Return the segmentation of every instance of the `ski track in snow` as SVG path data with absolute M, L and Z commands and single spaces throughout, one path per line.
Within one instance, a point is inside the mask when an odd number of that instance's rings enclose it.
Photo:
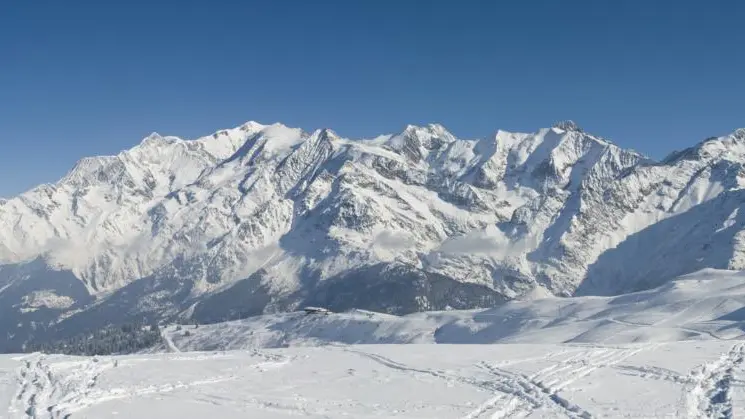
M 691 333 L 698 335 L 705 334 L 716 340 L 733 340 L 731 339 L 723 338 L 719 336 L 713 332 L 704 330 L 700 330 L 681 326 L 663 326 L 662 324 L 668 321 L 667 319 L 656 323 L 649 324 L 625 321 L 614 318 L 609 318 L 608 321 L 621 325 L 628 326 L 643 328 L 657 328 L 664 327 L 678 330 Z M 690 308 L 686 308 L 686 309 L 676 314 L 681 314 Z
M 588 376 L 600 368 L 611 367 L 643 351 L 659 346 L 655 344 L 648 344 L 632 348 L 594 348 L 582 351 L 571 351 L 566 349 L 529 360 L 548 360 L 567 353 L 577 352 L 564 360 L 553 363 L 549 366 L 531 375 L 506 370 L 500 367 L 528 360 L 506 361 L 492 363 L 482 362 L 479 366 L 488 372 L 492 379 L 488 381 L 481 381 L 448 373 L 443 371 L 408 366 L 381 355 L 347 348 L 346 352 L 354 353 L 372 360 L 387 367 L 402 371 L 427 375 L 451 382 L 453 381 L 474 386 L 495 394 L 482 403 L 475 409 L 465 415 L 462 419 L 473 419 L 488 417 L 493 419 L 526 416 L 538 409 L 550 409 L 554 415 L 562 417 L 588 419 L 594 417 L 591 413 L 559 395 L 560 391 L 576 381 Z
M 174 343 L 170 335 L 170 334 L 165 327 L 161 327 L 161 337 L 164 342 L 166 346 L 168 351 L 171 352 L 180 353 L 181 351 Z
M 9 410 L 11 419 L 70 419 L 73 413 L 100 403 L 118 399 L 131 398 L 152 394 L 166 393 L 198 386 L 203 386 L 233 380 L 234 376 L 216 376 L 184 383 L 180 382 L 126 388 L 96 389 L 97 381 L 100 375 L 110 369 L 118 366 L 118 360 L 94 358 L 84 361 L 79 361 L 61 364 L 61 371 L 56 372 L 54 367 L 46 362 L 46 356 L 38 356 L 34 359 L 25 359 L 19 371 L 17 379 L 19 389 Z M 269 360 L 250 365 L 253 368 L 262 371 L 287 364 L 287 359 L 275 357 L 265 357 Z
M 555 347 L 541 356 L 533 355 L 522 358 L 490 361 L 482 354 L 455 368 L 444 366 L 429 368 L 429 364 L 417 365 L 408 364 L 371 351 L 369 347 L 332 345 L 327 349 L 356 355 L 399 373 L 415 375 L 417 380 L 427 386 L 439 382 L 451 387 L 470 387 L 477 390 L 476 404 L 467 404 L 454 416 L 463 419 L 493 419 L 527 417 L 541 417 L 587 419 L 602 417 L 607 414 L 586 398 L 578 402 L 571 399 L 583 379 L 603 369 L 609 368 L 627 376 L 671 382 L 680 393 L 677 403 L 671 399 L 673 408 L 679 411 L 673 416 L 699 419 L 734 418 L 733 388 L 743 385 L 739 378 L 745 359 L 745 342 L 739 342 L 720 355 L 721 347 L 711 353 L 715 356 L 684 373 L 653 365 L 623 365 L 642 351 L 652 351 L 667 344 L 651 343 L 629 346 L 608 346 L 590 345 Z M 320 397 L 316 394 L 245 394 L 240 396 L 189 389 L 239 379 L 233 372 L 210 376 L 215 372 L 207 368 L 205 374 L 178 381 L 153 384 L 133 382 L 129 385 L 118 381 L 114 370 L 121 365 L 135 365 L 145 361 L 208 361 L 212 359 L 230 359 L 236 355 L 229 353 L 185 353 L 165 355 L 162 359 L 138 358 L 122 361 L 115 357 L 71 358 L 35 354 L 18 358 L 17 391 L 11 403 L 8 419 L 71 419 L 82 411 L 108 401 L 124 399 L 140 400 L 144 397 L 183 390 L 194 397 L 190 400 L 200 404 L 252 407 L 268 414 L 325 417 L 346 416 L 350 412 L 369 412 L 386 410 L 386 406 L 379 406 L 372 400 Z M 282 355 L 254 350 L 247 352 L 252 360 L 248 365 L 242 364 L 241 369 L 248 368 L 261 373 L 293 363 L 297 355 Z M 512 367 L 521 364 L 542 363 L 544 367 L 530 373 Z M 107 381 L 98 380 L 105 373 Z M 424 407 L 407 405 L 415 410 Z
M 25 359 L 18 375 L 19 391 L 15 398 L 15 405 L 12 409 L 12 413 L 20 413 L 22 418 L 35 419 L 39 418 L 66 419 L 70 417 L 71 413 L 66 407 L 72 407 L 74 401 L 85 399 L 93 392 L 98 378 L 104 371 L 117 365 L 117 361 L 103 361 L 96 358 L 74 363 L 71 367 L 60 373 L 55 374 L 52 367 L 44 361 L 47 359 L 43 356 L 39 356 L 34 359 Z
M 685 394 L 686 404 L 689 417 L 694 418 L 723 418 L 727 419 L 733 418 L 731 397 L 730 393 L 734 379 L 734 371 L 742 366 L 743 361 L 745 361 L 745 344 L 737 343 L 729 351 L 721 356 L 718 360 L 704 364 L 694 369 L 690 374 L 692 385 Z
M 344 351 L 362 356 L 389 368 L 395 369 L 401 371 L 427 375 L 450 382 L 456 382 L 472 386 L 486 390 L 494 390 L 489 383 L 480 382 L 471 378 L 456 375 L 440 370 L 433 370 L 408 366 L 381 355 L 368 352 L 345 348 Z
M 508 371 L 495 364 L 482 363 L 481 367 L 488 371 L 495 379 L 494 385 L 497 389 L 496 394 L 462 418 L 473 419 L 480 418 L 491 412 L 492 419 L 513 417 L 517 415 L 526 416 L 536 409 L 546 408 L 552 410 L 554 414 L 562 417 L 587 419 L 593 417 L 591 413 L 559 395 L 560 391 L 576 381 L 589 375 L 598 369 L 612 366 L 643 351 L 658 345 L 646 345 L 641 347 L 624 349 L 606 348 L 597 348 L 577 353 L 562 361 L 553 364 L 531 375 Z
M 674 371 L 663 368 L 652 366 L 638 366 L 616 365 L 615 368 L 628 375 L 635 376 L 645 379 L 652 379 L 672 382 L 682 384 L 693 384 L 694 381 L 690 375 L 682 375 Z

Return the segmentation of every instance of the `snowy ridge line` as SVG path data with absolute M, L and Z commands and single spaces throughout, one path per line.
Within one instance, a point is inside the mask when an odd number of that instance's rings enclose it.
M 353 344 L 427 344 L 561 343 L 579 352 L 595 346 L 625 349 L 635 342 L 660 342 L 717 340 L 724 342 L 743 339 L 743 325 L 745 321 L 745 278 L 742 273 L 703 271 L 652 290 L 615 297 L 546 298 L 527 301 L 513 301 L 489 310 L 426 312 L 403 316 L 395 316 L 379 313 L 340 312 L 321 316 L 285 313 L 258 316 L 223 323 L 201 324 L 199 328 L 189 330 L 189 336 L 170 327 L 164 328 L 177 348 L 185 351 L 222 349 L 278 348 L 283 346 Z
M 745 269 L 745 213 L 739 211 L 745 192 L 745 142 L 740 134 L 717 137 L 658 163 L 581 130 L 574 124 L 562 124 L 528 133 L 497 132 L 492 138 L 459 139 L 440 125 L 407 126 L 402 132 L 369 140 L 348 140 L 325 128 L 311 133 L 277 124 L 249 123 L 192 141 L 152 134 L 137 146 L 115 156 L 84 159 L 57 184 L 40 186 L 0 205 L 0 271 L 0 304 L 15 308 L 0 318 L 0 330 L 26 324 L 37 315 L 54 327 L 78 333 L 98 315 L 126 323 L 135 311 L 158 321 L 175 314 L 205 323 L 310 305 L 341 311 L 356 307 L 399 314 L 426 311 L 496 307 L 507 300 L 561 295 L 613 295 L 653 287 L 702 268 Z M 0 350 L 16 351 L 33 338 L 34 331 L 23 326 L 13 339 L 0 339 Z M 401 302 L 386 293 L 390 283 L 400 287 Z
M 667 327 L 677 329 L 679 330 L 696 334 L 705 334 L 711 337 L 716 340 L 737 340 L 741 337 L 728 337 L 730 338 L 721 337 L 714 332 L 705 330 L 696 329 L 680 326 L 669 326 Z M 664 327 L 661 323 L 669 322 L 667 320 L 663 320 L 658 323 L 650 324 L 631 322 L 620 320 L 611 317 L 608 321 L 622 325 L 643 328 L 648 328 L 652 329 Z M 682 312 L 677 314 L 682 314 Z

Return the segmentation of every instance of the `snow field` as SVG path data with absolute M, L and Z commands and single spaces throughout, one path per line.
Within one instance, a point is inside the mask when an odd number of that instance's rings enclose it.
M 226 418 L 345 418 L 505 418 L 510 417 L 569 418 L 632 417 L 638 418 L 683 417 L 702 418 L 741 417 L 745 412 L 742 394 L 743 342 L 709 341 L 623 345 L 565 345 L 537 344 L 487 345 L 363 345 L 290 348 L 256 351 L 201 352 L 84 358 L 53 356 L 0 357 L 0 400 L 9 405 L 8 410 L 0 410 L 0 418 Z M 11 365 L 17 367 L 17 374 L 9 373 Z

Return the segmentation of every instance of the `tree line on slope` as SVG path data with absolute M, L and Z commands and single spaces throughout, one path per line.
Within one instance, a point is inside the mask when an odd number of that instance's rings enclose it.
M 151 348 L 161 343 L 161 333 L 158 324 L 148 325 L 140 323 L 129 323 L 120 325 L 111 325 L 95 331 L 74 336 L 69 338 L 47 342 L 33 342 L 26 345 L 25 351 L 71 355 L 81 355 L 88 356 L 101 355 L 124 354 L 134 353 Z

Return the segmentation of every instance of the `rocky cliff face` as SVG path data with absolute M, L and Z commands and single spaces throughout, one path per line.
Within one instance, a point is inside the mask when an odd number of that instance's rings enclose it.
M 326 129 L 308 133 L 278 124 L 266 126 L 253 122 L 192 141 L 152 134 L 139 145 L 116 156 L 83 159 L 58 184 L 42 186 L 0 204 L 0 331 L 7 331 L 6 345 L 16 345 L 31 333 L 55 336 L 135 317 L 155 319 L 173 315 L 193 316 L 204 321 L 291 309 L 307 301 L 342 308 L 356 306 L 400 313 L 429 309 L 464 308 L 497 304 L 541 288 L 556 294 L 616 294 L 648 287 L 703 267 L 741 269 L 744 262 L 743 216 L 737 211 L 744 198 L 745 130 L 709 140 L 657 163 L 566 123 L 530 134 L 498 132 L 492 139 L 460 140 L 440 125 L 409 126 L 402 133 L 364 140 L 347 140 Z

